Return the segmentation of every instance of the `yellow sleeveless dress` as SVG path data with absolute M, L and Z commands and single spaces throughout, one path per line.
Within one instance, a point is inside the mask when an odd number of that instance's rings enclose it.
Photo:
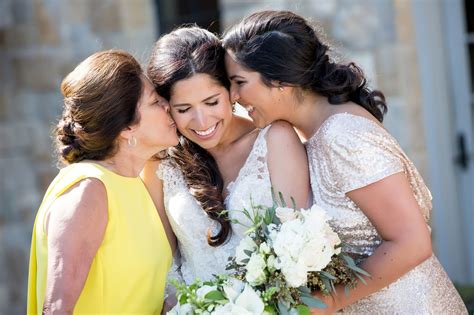
M 76 183 L 86 178 L 98 178 L 107 189 L 108 209 L 108 222 L 103 241 L 97 252 L 90 269 L 85 285 L 74 309 L 74 314 L 160 314 L 163 305 L 166 276 L 172 261 L 172 253 L 161 221 L 152 200 L 141 179 L 121 176 L 97 164 L 81 162 L 70 165 L 61 170 L 49 187 L 38 211 L 33 230 L 29 269 L 27 314 L 41 314 L 45 295 L 48 251 L 47 236 L 44 232 L 44 217 L 53 201 Z

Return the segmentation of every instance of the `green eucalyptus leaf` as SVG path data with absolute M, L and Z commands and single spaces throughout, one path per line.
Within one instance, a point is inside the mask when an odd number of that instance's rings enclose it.
M 329 273 L 325 271 L 320 271 L 320 274 L 327 278 L 331 280 L 336 280 L 337 278 Z
M 253 253 L 253 251 L 249 250 L 244 250 L 244 253 L 248 256 L 250 257 Z
M 348 297 L 349 297 L 350 287 L 347 285 L 345 285 L 344 290 L 345 296 Z
M 361 268 L 357 266 L 352 266 L 351 269 L 357 272 L 358 273 L 359 273 L 368 277 L 371 277 L 371 275 L 367 272 Z
M 287 207 L 287 206 L 282 193 L 280 192 L 278 192 L 278 193 L 280 200 L 281 204 L 283 207 Z
M 354 261 L 350 256 L 344 254 L 342 255 L 341 255 L 344 260 L 345 260 L 349 267 L 353 266 L 357 266 L 356 265 Z
M 355 273 L 355 274 L 360 281 L 365 285 L 367 285 L 367 283 L 365 279 L 362 279 L 364 278 L 357 273 Z
M 278 310 L 280 315 L 290 315 L 289 311 L 285 305 L 280 301 L 278 301 Z
M 323 309 L 327 308 L 327 305 L 319 299 L 318 299 L 314 297 L 309 297 L 303 296 L 302 298 L 301 296 L 301 301 L 304 303 L 309 307 L 313 308 L 318 308 Z
M 293 209 L 295 209 L 296 211 L 297 208 L 295 200 L 291 195 L 291 200 Z
M 301 292 L 299 293 L 302 293 L 311 294 L 311 290 L 307 287 L 306 286 L 302 286 L 297 289 Z

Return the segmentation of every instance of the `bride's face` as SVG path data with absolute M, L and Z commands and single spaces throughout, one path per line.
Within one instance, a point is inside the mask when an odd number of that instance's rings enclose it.
M 228 90 L 208 74 L 196 74 L 188 78 L 181 80 L 175 83 L 171 89 L 170 100 L 171 114 L 181 134 L 193 142 L 205 149 L 210 149 L 220 144 L 222 139 L 226 134 L 233 116 L 231 103 Z
M 262 81 L 261 76 L 258 72 L 252 71 L 244 67 L 235 61 L 229 53 L 227 53 L 225 59 L 226 68 L 231 85 L 231 98 L 233 102 L 237 102 L 245 108 L 257 127 L 262 128 L 276 120 L 282 119 L 281 112 L 281 94 L 277 88 L 268 86 Z

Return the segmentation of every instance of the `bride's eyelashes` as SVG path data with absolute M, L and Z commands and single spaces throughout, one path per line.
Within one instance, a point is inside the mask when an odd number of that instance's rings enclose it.
M 218 101 L 216 100 L 213 102 L 206 102 L 205 104 L 210 106 L 214 106 L 218 104 Z
M 185 107 L 187 108 L 183 108 L 177 109 L 177 112 L 183 114 L 181 113 L 185 113 L 192 107 Z M 213 101 L 215 102 L 206 102 L 205 104 L 209 106 L 214 106 L 218 105 L 218 100 Z

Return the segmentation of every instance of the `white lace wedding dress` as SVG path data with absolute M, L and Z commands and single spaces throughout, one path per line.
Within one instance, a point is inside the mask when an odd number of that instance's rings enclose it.
M 159 177 L 163 180 L 164 196 L 164 205 L 173 230 L 178 240 L 180 255 L 180 261 L 176 261 L 167 278 L 176 278 L 189 284 L 197 278 L 204 280 L 212 279 L 214 274 L 221 274 L 226 273 L 225 268 L 228 262 L 228 257 L 235 255 L 235 249 L 244 235 L 246 228 L 239 224 L 232 223 L 232 236 L 222 245 L 215 247 L 208 245 L 206 235 L 208 228 L 216 232 L 217 224 L 209 218 L 190 193 L 180 169 L 168 160 L 164 160 L 157 171 Z M 229 212 L 230 218 L 238 220 L 243 223 L 249 223 L 248 219 L 240 212 L 235 210 L 250 209 L 251 199 L 254 204 L 272 205 L 271 186 L 270 178 L 266 160 L 267 148 L 265 136 L 270 126 L 266 127 L 259 132 L 247 160 L 240 170 L 236 179 L 227 186 L 228 194 L 224 202 Z

